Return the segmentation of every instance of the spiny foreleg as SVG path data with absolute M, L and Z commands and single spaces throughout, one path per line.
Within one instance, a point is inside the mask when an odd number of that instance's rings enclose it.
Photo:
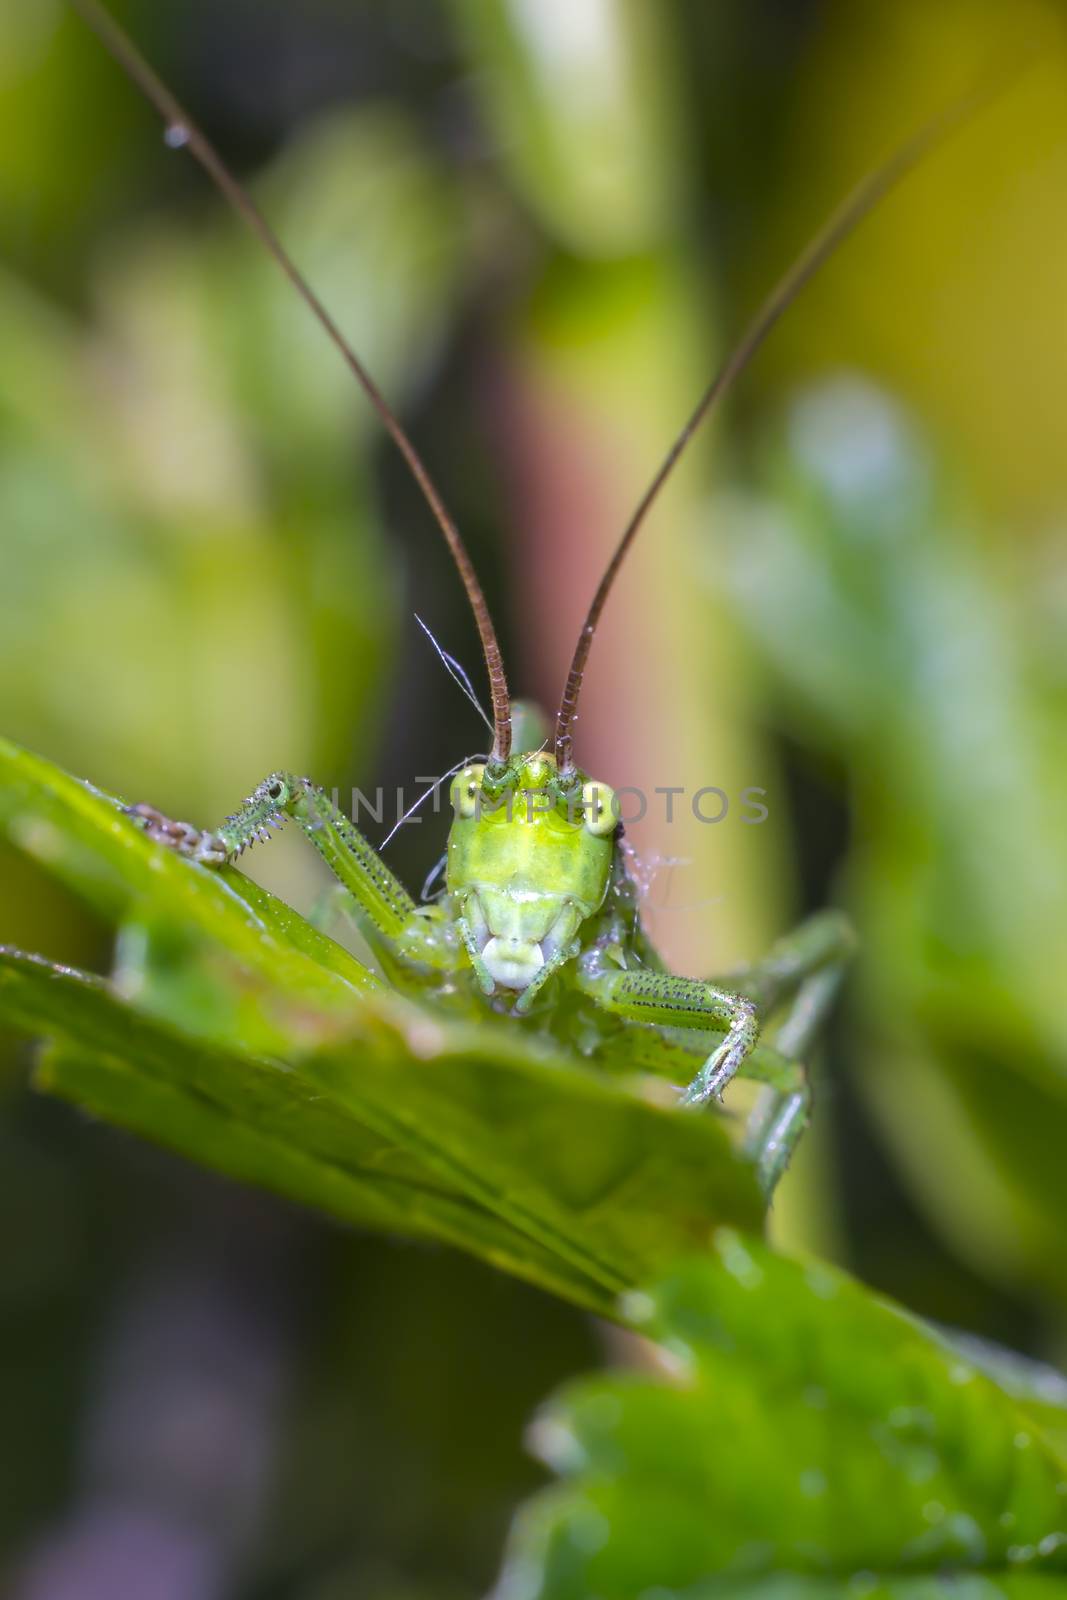
M 746 1130 L 745 1149 L 755 1163 L 765 1192 L 770 1194 L 785 1168 L 809 1118 L 811 1098 L 807 1061 L 838 987 L 855 943 L 849 925 L 840 914 L 828 911 L 812 918 L 777 943 L 762 962 L 721 982 L 704 982 L 642 968 L 619 969 L 600 959 L 579 964 L 577 986 L 608 1013 L 663 1029 L 667 1039 L 712 1031 L 726 1034 L 681 1095 L 681 1105 L 698 1106 L 719 1098 L 733 1077 L 739 1074 L 763 1083 L 764 1089 Z M 764 1023 L 787 1005 L 785 1016 L 769 1039 L 760 1036 Z
M 577 986 L 607 1012 L 630 1021 L 655 1024 L 661 1027 L 726 1033 L 722 1043 L 713 1050 L 682 1097 L 682 1104 L 696 1105 L 721 1097 L 723 1090 L 740 1069 L 757 1042 L 759 1031 L 758 1007 L 749 997 L 701 980 L 686 978 L 644 968 L 626 970 L 589 966 L 579 968 Z
M 214 865 L 235 861 L 251 844 L 271 838 L 271 832 L 291 817 L 309 838 L 341 884 L 350 892 L 363 919 L 388 940 L 396 940 L 402 936 L 416 907 L 409 894 L 367 840 L 321 789 L 308 779 L 277 771 L 262 781 L 239 809 L 213 831 L 197 830 L 189 824 L 169 820 L 151 806 L 139 805 L 128 808 L 128 814 L 155 840 L 198 862 Z

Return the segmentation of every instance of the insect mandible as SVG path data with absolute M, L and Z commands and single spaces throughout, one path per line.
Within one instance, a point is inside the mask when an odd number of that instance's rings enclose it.
M 492 619 L 464 542 L 415 447 L 362 363 L 258 209 L 193 121 L 97 0 L 71 1 L 164 119 L 170 145 L 187 149 L 253 229 L 347 363 L 408 465 L 444 536 L 474 614 L 490 684 L 493 742 L 486 761 L 467 765 L 453 778 L 444 895 L 419 905 L 353 823 L 311 779 L 277 771 L 262 781 L 236 813 L 212 831 L 173 821 L 146 803 L 128 808 L 131 819 L 154 839 L 205 866 L 227 864 L 288 818 L 299 824 L 331 869 L 381 971 L 399 991 L 419 1000 L 497 1010 L 607 1067 L 644 1070 L 682 1085 L 679 1104 L 690 1109 L 717 1102 L 736 1074 L 765 1085 L 746 1128 L 745 1145 L 767 1194 L 774 1189 L 808 1120 L 811 1099 L 806 1062 L 852 949 L 847 919 L 833 910 L 817 914 L 777 943 L 764 960 L 719 982 L 681 976 L 666 971 L 642 922 L 639 896 L 611 789 L 577 765 L 573 733 L 585 669 L 600 618 L 633 541 L 692 436 L 739 376 L 803 286 L 891 187 L 990 97 L 990 85 L 977 90 L 927 125 L 857 185 L 786 272 L 693 410 L 628 522 L 588 609 L 559 703 L 551 741 L 515 734 L 517 720 Z M 759 1036 L 772 1018 L 779 1018 L 771 1044 Z

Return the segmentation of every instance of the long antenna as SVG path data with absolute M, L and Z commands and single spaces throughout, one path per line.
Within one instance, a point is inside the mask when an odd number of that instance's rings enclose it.
M 1010 71 L 1000 70 L 929 121 L 883 163 L 867 173 L 838 206 L 764 300 L 744 334 L 697 403 L 630 518 L 603 575 L 581 629 L 558 710 L 555 734 L 555 755 L 560 774 L 573 774 L 573 729 L 587 661 L 602 611 L 628 552 L 647 515 L 696 431 L 752 360 L 772 330 L 810 280 L 873 209 L 916 166 L 1009 85 L 1032 59 L 1029 55 Z
M 69 0 L 74 8 L 165 121 L 167 142 L 174 148 L 186 148 L 268 250 L 352 371 L 402 455 L 442 531 L 470 603 L 482 645 L 491 691 L 494 734 L 493 758 L 505 762 L 511 750 L 511 705 L 502 656 L 486 601 L 463 540 L 415 446 L 330 313 L 295 264 L 257 205 L 224 163 L 216 150 L 137 49 L 132 40 L 97 0 Z

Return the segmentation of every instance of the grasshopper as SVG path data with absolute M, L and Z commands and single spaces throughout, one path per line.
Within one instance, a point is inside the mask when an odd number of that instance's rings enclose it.
M 188 150 L 262 241 L 349 367 L 403 456 L 442 532 L 473 612 L 488 675 L 493 741 L 486 760 L 466 764 L 453 778 L 444 895 L 418 904 L 360 831 L 311 779 L 279 771 L 265 778 L 237 811 L 212 831 L 173 821 L 148 804 L 129 807 L 130 820 L 160 843 L 205 866 L 222 866 L 290 819 L 304 831 L 337 879 L 340 893 L 385 977 L 401 992 L 421 1001 L 501 1012 L 609 1069 L 654 1072 L 678 1086 L 680 1107 L 716 1105 L 735 1075 L 763 1084 L 743 1144 L 770 1195 L 810 1117 L 808 1059 L 852 950 L 848 921 L 836 911 L 820 912 L 777 943 L 764 960 L 722 980 L 708 981 L 667 972 L 642 922 L 640 899 L 612 790 L 582 769 L 575 759 L 574 733 L 585 668 L 602 613 L 634 539 L 691 438 L 736 380 L 804 285 L 892 186 L 989 96 L 980 90 L 936 119 L 860 182 L 781 279 L 692 412 L 627 524 L 592 601 L 577 642 L 549 741 L 540 737 L 530 716 L 517 717 L 490 612 L 463 540 L 415 447 L 361 361 L 252 200 L 193 121 L 97 0 L 71 1 L 164 119 L 168 144 Z M 778 1023 L 770 1043 L 760 1034 L 774 1018 Z

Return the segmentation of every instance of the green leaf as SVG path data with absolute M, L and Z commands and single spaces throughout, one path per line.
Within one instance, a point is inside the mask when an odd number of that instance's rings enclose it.
M 653 1293 L 627 1296 L 630 1318 L 664 1345 L 664 1375 L 658 1379 L 630 1373 L 580 1381 L 553 1402 L 535 1425 L 534 1447 L 566 1481 L 530 1502 L 517 1524 L 505 1573 L 504 1595 L 553 1600 L 750 1596 L 766 1600 L 844 1596 L 943 1597 L 1041 1596 L 1067 1593 L 1067 1382 L 1015 1364 L 1008 1388 L 996 1380 L 999 1363 L 979 1358 L 837 1271 L 783 1259 L 729 1229 L 716 1235 L 716 1258 L 683 1266 Z
M 721 1119 L 678 1112 L 659 1083 L 611 1079 L 552 1050 L 505 1021 L 469 1022 L 398 998 L 339 947 L 237 872 L 216 873 L 183 860 L 150 841 L 110 800 L 35 757 L 0 743 L 0 829 L 122 927 L 118 964 L 110 982 L 11 951 L 0 952 L 0 1018 L 60 1042 L 45 1056 L 37 1081 L 98 1115 L 246 1181 L 261 1183 L 350 1221 L 451 1244 L 609 1315 L 619 1291 L 656 1273 L 680 1254 L 705 1247 L 716 1224 L 759 1227 L 763 1208 L 751 1166 L 736 1154 Z
M 795 1576 L 773 1577 L 752 1582 L 728 1580 L 722 1583 L 712 1582 L 689 1591 L 689 1600 L 1062 1600 L 1066 1588 L 1061 1578 L 1030 1575 L 1012 1575 L 994 1580 L 978 1575 L 892 1579 L 884 1582 L 866 1574 L 858 1574 L 848 1581 L 804 1578 Z

